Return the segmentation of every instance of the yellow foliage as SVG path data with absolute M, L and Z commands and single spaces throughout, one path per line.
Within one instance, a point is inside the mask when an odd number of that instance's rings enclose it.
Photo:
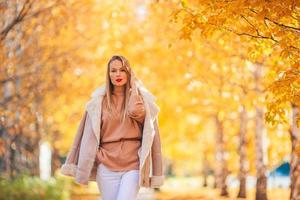
M 169 158 L 176 164 L 175 168 L 178 173 L 190 172 L 197 174 L 205 167 L 202 160 L 206 159 L 211 170 L 218 165 L 216 158 L 216 117 L 220 120 L 223 133 L 223 151 L 228 169 L 235 175 L 239 171 L 240 114 L 243 105 L 249 117 L 246 127 L 246 154 L 249 173 L 255 173 L 255 117 L 256 107 L 269 110 L 265 116 L 265 120 L 276 125 L 282 122 L 288 122 L 289 102 L 299 103 L 299 91 L 300 87 L 299 74 L 299 37 L 295 28 L 298 23 L 291 17 L 298 11 L 285 9 L 274 2 L 257 1 L 253 2 L 243 1 L 228 2 L 222 1 L 192 1 L 182 0 L 179 5 L 171 2 L 148 3 L 144 4 L 136 3 L 125 4 L 120 0 L 115 2 L 107 1 L 71 1 L 44 13 L 41 18 L 35 18 L 23 27 L 25 36 L 18 45 L 23 48 L 20 56 L 0 46 L 0 59 L 5 58 L 1 67 L 1 77 L 3 81 L 19 73 L 33 72 L 21 80 L 20 87 L 13 80 L 11 85 L 5 85 L 5 89 L 20 90 L 21 100 L 13 100 L 1 108 L 6 127 L 21 109 L 17 106 L 25 107 L 20 117 L 28 136 L 39 136 L 36 131 L 30 131 L 35 121 L 39 120 L 40 132 L 48 138 L 61 154 L 65 154 L 71 145 L 86 102 L 90 97 L 92 91 L 105 82 L 107 60 L 114 54 L 122 54 L 128 58 L 137 75 L 157 98 L 157 103 L 161 109 L 159 120 L 163 154 L 165 158 Z M 289 152 L 290 143 L 285 124 L 283 136 L 265 124 L 270 142 L 266 152 L 270 160 L 267 166 L 270 170 L 279 163 Z M 16 134 L 10 128 L 10 135 Z M 0 153 L 3 153 L 2 139 Z M 9 58 L 2 55 L 14 55 Z M 183 40 L 178 40 L 176 33 Z M 35 6 L 43 6 L 40 2 Z M 29 109 L 31 114 L 26 115 Z M 278 148 L 281 144 L 284 148 Z

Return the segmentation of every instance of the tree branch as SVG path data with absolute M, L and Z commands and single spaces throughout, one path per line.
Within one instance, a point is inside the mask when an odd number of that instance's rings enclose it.
M 296 32 L 300 33 L 300 28 L 287 25 L 277 22 L 273 20 L 268 17 L 265 17 L 265 19 L 277 25 L 278 26 L 283 27 L 283 28 L 292 30 Z
M 276 25 L 286 29 L 290 29 L 291 30 L 299 33 L 300 32 L 300 28 L 299 27 L 295 27 L 281 23 L 275 21 L 266 16 L 263 18 L 275 24 Z M 256 14 L 258 14 L 258 12 L 251 8 L 249 8 L 250 11 Z M 295 19 L 296 18 L 291 15 L 291 17 Z
M 257 35 L 261 35 L 260 34 L 258 30 L 247 18 L 243 15 L 240 16 L 251 26 L 256 30 Z
M 12 30 L 14 26 L 21 22 L 27 14 L 28 12 L 31 8 L 33 3 L 29 0 L 25 0 L 27 1 L 23 4 L 22 8 L 15 18 L 2 30 L 0 32 L 0 41 L 5 39 L 4 38 L 6 37 L 10 30 Z
M 21 22 L 29 19 L 33 17 L 36 17 L 42 13 L 46 11 L 50 10 L 55 7 L 63 3 L 58 1 L 52 5 L 45 8 L 43 8 L 34 12 L 31 14 L 29 14 L 29 10 L 32 8 L 33 2 L 28 2 L 31 0 L 27 0 L 23 5 L 23 6 L 21 10 L 18 15 L 14 18 L 10 24 L 1 31 L 0 32 L 0 41 L 4 40 L 7 35 L 12 28 L 16 25 Z M 28 4 L 27 8 L 25 11 L 26 5 L 24 4 Z

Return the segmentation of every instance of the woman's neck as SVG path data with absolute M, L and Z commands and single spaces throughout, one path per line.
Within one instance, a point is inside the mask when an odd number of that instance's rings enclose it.
M 125 86 L 114 86 L 113 90 L 113 94 L 120 95 L 124 95 L 125 93 Z

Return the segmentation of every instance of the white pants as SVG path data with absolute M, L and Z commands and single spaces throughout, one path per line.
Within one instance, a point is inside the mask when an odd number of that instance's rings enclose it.
M 118 172 L 109 170 L 106 166 L 101 163 L 98 166 L 96 180 L 99 190 L 101 194 L 102 200 L 135 200 L 137 196 L 139 189 L 140 189 L 139 184 L 139 170 L 119 171 Z

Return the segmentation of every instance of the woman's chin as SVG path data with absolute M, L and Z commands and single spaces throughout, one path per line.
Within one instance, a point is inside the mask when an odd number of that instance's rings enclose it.
M 126 83 L 114 83 L 115 86 L 125 86 Z

